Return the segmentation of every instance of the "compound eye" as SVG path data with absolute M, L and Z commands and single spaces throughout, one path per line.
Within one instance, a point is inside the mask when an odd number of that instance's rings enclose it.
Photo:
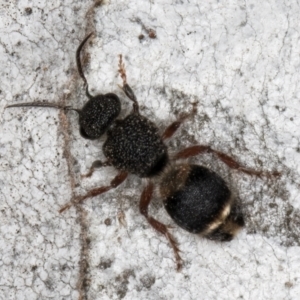
M 80 133 L 83 138 L 92 139 L 96 139 L 102 136 L 106 131 L 115 119 L 119 114 L 121 109 L 121 105 L 118 96 L 112 93 L 108 93 L 110 94 L 100 95 L 93 97 L 85 104 L 80 113 L 79 120 L 80 129 Z
M 97 138 L 93 137 L 92 137 L 88 135 L 87 134 L 84 129 L 84 128 L 80 126 L 79 133 L 80 131 L 80 134 L 83 138 L 93 140 Z

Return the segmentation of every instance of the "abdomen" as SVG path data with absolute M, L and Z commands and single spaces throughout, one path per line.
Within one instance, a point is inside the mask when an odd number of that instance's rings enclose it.
M 162 184 L 160 190 L 163 196 L 165 196 L 164 203 L 166 209 L 170 216 L 179 226 L 188 231 L 194 233 L 204 233 L 210 231 L 213 226 L 220 226 L 214 222 L 224 221 L 230 212 L 231 198 L 230 192 L 224 180 L 216 173 L 202 166 L 182 164 L 173 167 L 162 180 Z

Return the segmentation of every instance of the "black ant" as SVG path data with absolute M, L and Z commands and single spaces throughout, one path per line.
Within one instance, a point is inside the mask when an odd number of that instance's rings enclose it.
M 107 137 L 103 145 L 103 152 L 107 159 L 105 162 L 96 161 L 92 166 L 89 172 L 85 177 L 91 176 L 95 168 L 106 166 L 114 166 L 119 172 L 108 185 L 93 189 L 82 196 L 78 196 L 71 202 L 60 208 L 60 213 L 86 199 L 97 196 L 117 187 L 124 182 L 129 174 L 134 174 L 141 178 L 147 178 L 147 184 L 141 195 L 139 208 L 141 213 L 153 228 L 167 238 L 174 252 L 178 271 L 183 266 L 179 248 L 168 227 L 148 214 L 148 208 L 154 192 L 154 180 L 158 184 L 160 196 L 168 213 L 175 223 L 184 229 L 192 233 L 199 234 L 211 240 L 230 241 L 244 225 L 244 218 L 226 183 L 219 175 L 205 167 L 181 161 L 206 152 L 214 155 L 229 167 L 250 175 L 261 176 L 279 176 L 278 172 L 265 172 L 247 168 L 229 156 L 206 145 L 199 145 L 188 147 L 180 151 L 170 159 L 165 141 L 171 138 L 183 122 L 196 113 L 196 104 L 193 104 L 193 111 L 188 114 L 181 114 L 179 118 L 165 129 L 161 136 L 157 126 L 147 118 L 140 114 L 138 102 L 134 93 L 127 83 L 125 67 L 120 54 L 119 61 L 119 73 L 123 81 L 122 89 L 126 95 L 133 103 L 133 108 L 131 113 L 123 119 L 116 119 L 121 111 L 121 105 L 118 96 L 112 93 L 93 96 L 89 94 L 87 81 L 84 75 L 81 64 L 80 53 L 83 47 L 92 34 L 91 32 L 82 42 L 76 51 L 76 59 L 78 71 L 86 86 L 86 94 L 89 99 L 81 110 L 49 103 L 33 102 L 10 105 L 6 107 L 43 106 L 76 111 L 79 115 L 80 132 L 83 137 L 89 139 L 96 139 L 106 133 Z

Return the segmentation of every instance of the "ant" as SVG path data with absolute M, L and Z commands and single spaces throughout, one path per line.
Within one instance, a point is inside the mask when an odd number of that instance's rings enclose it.
M 123 82 L 122 89 L 126 95 L 132 102 L 132 111 L 124 119 L 117 119 L 121 109 L 120 97 L 112 93 L 93 96 L 89 94 L 87 81 L 84 75 L 81 63 L 80 52 L 87 41 L 93 33 L 90 33 L 81 43 L 76 52 L 76 59 L 78 71 L 86 87 L 86 94 L 88 101 L 81 110 L 70 107 L 49 103 L 37 102 L 14 104 L 6 107 L 22 107 L 26 106 L 49 107 L 76 111 L 79 115 L 80 134 L 87 139 L 98 139 L 106 132 L 107 137 L 103 145 L 103 152 L 107 160 L 103 162 L 99 161 L 94 162 L 88 173 L 82 177 L 90 177 L 97 167 L 112 166 L 119 172 L 108 185 L 93 189 L 63 206 L 59 211 L 61 213 L 72 206 L 92 197 L 97 196 L 117 187 L 125 181 L 129 174 L 133 174 L 148 181 L 141 194 L 139 208 L 140 212 L 154 229 L 165 236 L 169 242 L 174 252 L 178 272 L 182 267 L 183 263 L 178 245 L 174 238 L 169 231 L 169 227 L 149 215 L 148 210 L 156 183 L 165 208 L 170 216 L 177 225 L 189 232 L 201 235 L 211 240 L 230 241 L 245 224 L 243 215 L 224 180 L 216 173 L 203 166 L 187 163 L 186 159 L 205 153 L 210 153 L 231 168 L 249 175 L 262 176 L 279 176 L 279 172 L 265 172 L 245 167 L 231 157 L 206 145 L 197 145 L 188 147 L 176 153 L 173 157 L 169 156 L 165 141 L 173 136 L 177 130 L 186 119 L 192 117 L 197 111 L 195 103 L 191 113 L 187 114 L 182 113 L 177 120 L 168 126 L 161 135 L 156 124 L 140 114 L 139 106 L 136 96 L 127 82 L 125 66 L 122 59 L 122 55 L 119 56 L 119 73 Z

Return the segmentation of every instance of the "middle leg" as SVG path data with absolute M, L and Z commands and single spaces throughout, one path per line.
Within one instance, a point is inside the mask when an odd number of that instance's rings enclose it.
M 177 130 L 185 120 L 193 116 L 197 113 L 197 102 L 193 103 L 192 102 L 193 107 L 192 111 L 189 113 L 184 113 L 180 114 L 179 118 L 168 126 L 165 130 L 162 136 L 163 141 L 164 140 L 169 138 L 173 136 Z

